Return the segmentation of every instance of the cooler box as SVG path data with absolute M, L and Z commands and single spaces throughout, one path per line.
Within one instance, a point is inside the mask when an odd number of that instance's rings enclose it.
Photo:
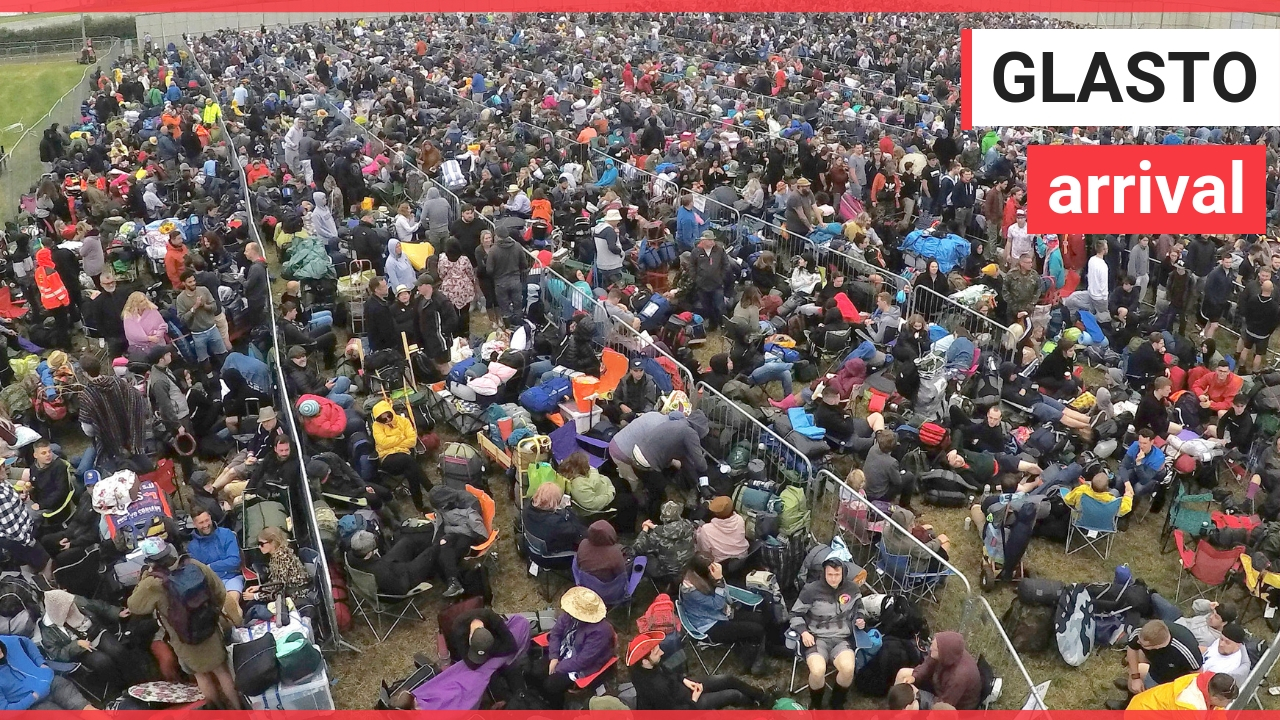
M 275 685 L 262 694 L 250 697 L 251 709 L 258 710 L 335 710 L 330 691 L 329 679 L 326 670 L 322 669 L 299 684 L 285 686 Z
M 585 434 L 602 418 L 602 410 L 599 405 L 593 404 L 590 412 L 578 411 L 576 401 L 568 400 L 560 404 L 559 410 L 566 423 L 573 422 L 579 434 Z

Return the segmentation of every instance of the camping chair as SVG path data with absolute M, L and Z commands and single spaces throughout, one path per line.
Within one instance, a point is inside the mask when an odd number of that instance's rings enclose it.
M 1087 495 L 1081 495 L 1078 507 L 1072 510 L 1066 543 L 1066 553 L 1071 554 L 1087 546 L 1094 550 L 1101 559 L 1107 559 L 1111 548 L 1112 540 L 1117 531 L 1117 524 L 1122 498 L 1118 497 L 1111 501 L 1105 503 Z M 1085 541 L 1073 551 L 1071 546 L 1073 537 L 1079 537 Z
M 570 694 L 603 694 L 603 685 L 608 679 L 618 662 L 618 657 L 615 652 L 600 669 L 590 675 L 578 677 L 569 691 Z M 545 650 L 548 646 L 549 640 L 549 632 L 532 637 L 533 644 Z M 615 631 L 613 644 L 616 648 L 617 640 Z
M 624 605 L 628 608 L 628 620 L 629 618 L 632 598 L 644 575 L 648 557 L 639 554 L 633 559 L 629 573 L 622 573 L 609 582 L 603 582 L 588 573 L 580 571 L 575 555 L 571 563 L 572 576 L 575 584 L 590 589 L 598 595 L 611 610 Z
M 486 540 L 471 547 L 471 551 L 463 561 L 464 565 L 470 568 L 477 567 L 490 553 L 496 542 L 499 532 L 494 523 L 496 512 L 496 505 L 492 497 L 483 491 L 470 485 L 466 485 L 466 490 L 476 498 L 480 506 L 480 512 L 483 523 L 488 533 Z M 425 516 L 429 520 L 434 521 L 435 513 L 430 513 Z M 492 553 L 496 556 L 496 550 Z
M 556 553 L 549 552 L 545 542 L 528 532 L 523 535 L 527 553 L 531 562 L 529 572 L 539 579 L 538 583 L 543 599 L 549 601 L 552 595 L 551 589 L 551 574 L 558 574 L 571 582 L 573 581 L 572 575 L 565 575 L 564 570 L 571 568 L 576 555 L 574 549 Z
M 385 679 L 381 681 L 378 697 L 374 710 L 392 710 L 391 698 L 402 691 L 408 692 L 423 684 L 437 675 L 437 671 L 424 654 L 416 653 L 413 658 L 415 667 L 414 671 L 407 677 L 401 680 L 388 683 Z
M 796 677 L 799 666 L 804 662 L 804 655 L 805 649 L 799 633 L 789 628 L 784 634 L 784 644 L 795 651 L 794 657 L 788 684 L 788 694 L 795 694 L 808 685 L 806 681 L 797 686 Z M 869 650 L 873 645 L 869 634 L 864 630 L 854 630 L 853 641 L 855 654 L 859 653 L 864 650 Z M 824 677 L 830 677 L 837 672 L 833 664 L 828 663 L 827 671 Z
M 82 693 L 99 705 L 105 703 L 112 691 L 111 686 L 103 679 L 97 676 L 80 662 L 57 662 L 46 658 L 45 664 L 58 675 L 69 681 Z
M 937 603 L 938 599 L 937 594 L 945 584 L 946 577 L 954 573 L 948 568 L 943 566 L 932 568 L 935 559 L 931 557 L 923 561 L 910 556 L 890 553 L 885 546 L 882 537 L 877 544 L 877 552 L 875 567 L 879 575 L 888 578 L 890 585 L 886 592 L 901 592 L 916 601 L 926 600 Z
M 1239 624 L 1244 625 L 1247 621 L 1246 617 L 1249 606 L 1256 600 L 1261 607 L 1263 618 L 1271 607 L 1270 596 L 1273 591 L 1280 590 L 1280 574 L 1267 570 L 1260 570 L 1255 567 L 1252 556 L 1245 551 L 1239 557 L 1242 583 L 1246 591 L 1246 600 L 1238 618 Z
M 825 333 L 822 346 L 815 349 L 820 360 L 823 365 L 834 357 L 843 357 L 850 349 L 853 332 L 852 327 L 843 330 L 829 331 Z
M 1180 560 L 1180 569 L 1175 598 L 1175 604 L 1181 601 L 1181 589 L 1187 576 L 1190 575 L 1189 584 L 1193 586 L 1197 593 L 1189 599 L 1204 597 L 1216 589 L 1220 595 L 1229 573 L 1237 564 L 1245 546 L 1239 546 L 1226 550 L 1221 550 L 1204 540 L 1198 541 L 1194 550 L 1186 547 L 1187 542 L 1186 533 L 1180 529 L 1175 529 L 1172 533 Z
M 412 620 L 415 616 L 418 621 L 426 620 L 415 602 L 433 587 L 430 583 L 424 582 L 411 589 L 409 593 L 404 595 L 392 595 L 378 592 L 374 574 L 354 569 L 344 558 L 344 563 L 350 596 L 354 601 L 353 613 L 363 616 L 378 643 L 384 642 L 399 623 L 403 620 Z M 382 629 L 384 618 L 392 618 L 391 624 L 384 633 Z
M 1173 531 L 1179 529 L 1191 534 L 1197 534 L 1201 528 L 1212 521 L 1213 499 L 1212 493 L 1188 494 L 1184 483 L 1178 483 L 1175 496 L 1170 500 L 1169 507 L 1161 534 L 1161 553 L 1168 553 L 1168 540 Z
M 681 600 L 678 596 L 674 602 L 681 629 L 690 642 L 694 653 L 707 675 L 715 675 L 733 650 L 737 643 L 718 643 L 710 640 L 705 633 L 694 631 L 684 617 Z M 726 590 L 729 602 L 741 605 L 750 609 L 756 609 L 763 601 L 763 597 L 755 593 L 730 585 L 726 585 Z M 709 668 L 703 656 L 704 652 L 716 650 L 725 648 L 724 654 L 713 668 Z

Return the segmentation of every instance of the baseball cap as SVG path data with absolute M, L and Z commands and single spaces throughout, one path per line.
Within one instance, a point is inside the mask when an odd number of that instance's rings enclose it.
M 1234 642 L 1239 643 L 1245 642 L 1247 638 L 1247 634 L 1244 628 L 1237 623 L 1232 622 L 1225 625 L 1221 632 L 1222 636 Z
M 643 361 L 638 358 L 631 360 L 630 367 L 632 369 L 643 369 L 644 366 Z
M 479 627 L 471 634 L 467 657 L 468 661 L 474 665 L 482 665 L 489 657 L 489 652 L 493 646 L 494 640 L 492 633 L 484 627 Z

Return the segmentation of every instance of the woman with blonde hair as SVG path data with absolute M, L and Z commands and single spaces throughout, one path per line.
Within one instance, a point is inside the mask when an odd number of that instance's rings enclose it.
M 282 591 L 290 597 L 297 597 L 307 592 L 310 586 L 310 577 L 305 567 L 289 545 L 289 541 L 283 530 L 277 527 L 266 527 L 259 532 L 257 540 L 258 549 L 269 559 L 266 573 L 260 584 L 246 589 L 242 595 L 244 600 L 258 600 L 268 603 L 278 593 Z
M 145 353 L 151 349 L 168 343 L 168 325 L 154 304 L 142 292 L 134 292 L 127 299 L 122 312 L 123 325 L 130 351 L 139 351 Z
M 565 504 L 563 490 L 554 482 L 546 482 L 538 487 L 530 501 L 521 512 L 525 535 L 541 541 L 545 548 L 544 552 L 552 554 L 576 550 L 580 542 L 586 535 L 586 529 L 573 511 Z

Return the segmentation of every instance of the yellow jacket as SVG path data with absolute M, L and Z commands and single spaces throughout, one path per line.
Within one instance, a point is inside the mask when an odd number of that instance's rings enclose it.
M 1083 482 L 1075 486 L 1064 498 L 1064 503 L 1073 508 L 1078 507 L 1081 496 L 1086 494 L 1102 503 L 1109 503 L 1115 500 L 1116 496 L 1109 492 L 1098 493 L 1094 491 L 1088 482 Z M 1132 510 L 1133 496 L 1122 496 L 1118 516 L 1124 516 Z
M 384 399 L 375 405 L 373 411 L 373 438 L 379 459 L 398 453 L 411 453 L 417 442 L 417 438 L 411 421 L 406 417 L 395 414 L 391 404 Z M 393 419 L 390 425 L 375 420 L 385 412 L 392 412 Z
M 1182 710 L 1191 710 L 1204 711 L 1208 709 L 1208 699 L 1197 683 L 1199 672 L 1179 677 L 1171 682 L 1158 685 L 1134 696 L 1127 707 L 1127 711 L 1142 710 L 1161 710 L 1165 711 Z
M 211 101 L 202 109 L 202 122 L 206 125 L 211 126 L 215 125 L 218 120 L 221 116 L 221 110 L 218 103 Z

